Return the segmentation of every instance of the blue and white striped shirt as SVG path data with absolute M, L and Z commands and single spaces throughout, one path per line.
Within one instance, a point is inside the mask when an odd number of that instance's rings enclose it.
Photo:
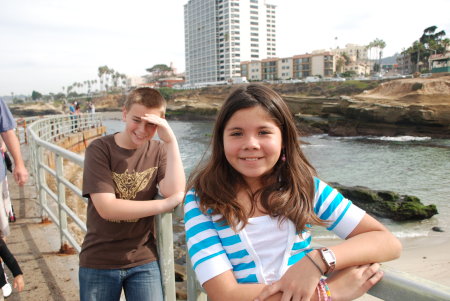
M 192 189 L 186 196 L 184 205 L 185 215 L 184 219 L 185 223 L 187 245 L 190 258 L 198 279 L 201 284 L 214 277 L 228 270 L 232 270 L 238 283 L 266 283 L 259 258 L 246 240 L 247 236 L 242 231 L 234 232 L 230 226 L 223 222 L 218 222 L 222 216 L 209 213 L 203 214 L 199 207 L 199 200 Z M 322 219 L 331 222 L 327 230 L 333 231 L 340 238 L 345 239 L 359 223 L 365 214 L 363 210 L 354 205 L 337 191 L 319 179 L 315 178 L 314 212 Z M 280 276 L 291 266 L 303 258 L 311 250 L 311 235 L 310 231 L 304 231 L 300 234 L 297 233 L 294 225 L 291 221 L 287 221 L 289 230 L 288 247 L 284 253 Z

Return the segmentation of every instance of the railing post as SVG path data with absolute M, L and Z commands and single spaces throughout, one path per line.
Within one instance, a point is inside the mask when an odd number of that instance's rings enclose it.
M 44 168 L 40 165 L 44 162 L 43 148 L 37 144 L 35 144 L 37 154 L 35 158 L 36 158 L 37 172 L 37 177 L 36 181 L 38 185 L 39 195 L 39 199 L 41 207 L 41 218 L 42 222 L 47 222 L 48 218 L 45 213 L 45 209 L 43 209 L 47 207 L 47 202 L 46 193 L 43 187 L 46 180 Z
M 186 262 L 187 284 L 187 300 L 190 301 L 208 301 L 207 296 L 202 290 L 199 286 L 194 270 L 193 271 L 191 261 L 188 252 L 186 252 Z
M 63 157 L 58 154 L 57 153 L 55 158 L 56 164 L 56 181 L 57 185 L 58 205 L 59 229 L 61 245 L 60 253 L 64 253 L 69 247 L 67 241 L 65 240 L 64 231 L 68 231 L 67 215 L 65 210 L 61 206 L 66 204 L 66 193 L 65 186 L 60 179 L 64 177 L 63 164 Z
M 28 140 L 27 125 L 26 120 L 24 120 L 23 127 L 24 134 L 25 144 L 28 144 Z
M 368 294 L 383 300 L 409 300 L 432 301 L 446 301 L 450 300 L 450 288 L 444 285 L 427 280 L 414 275 L 409 274 L 391 269 L 388 266 L 383 267 L 384 275 L 382 280 L 369 290 Z
M 156 216 L 156 233 L 158 233 L 157 238 L 159 261 L 163 286 L 164 295 L 166 301 L 176 300 L 175 275 L 174 262 L 173 239 L 172 213 L 163 213 Z

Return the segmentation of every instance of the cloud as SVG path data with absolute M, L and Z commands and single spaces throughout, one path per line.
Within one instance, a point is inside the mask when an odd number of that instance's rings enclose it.
M 0 13 L 0 90 L 0 96 L 12 92 L 30 94 L 33 89 L 44 93 L 61 91 L 61 87 L 77 82 L 97 78 L 97 67 L 104 65 L 129 75 L 144 75 L 146 69 L 156 64 L 173 62 L 180 71 L 184 70 L 184 6 L 189 0 L 124 0 L 15 0 L 2 2 Z M 419 38 L 424 28 L 434 25 L 450 34 L 450 20 L 448 16 L 448 0 L 431 0 L 427 4 L 430 9 L 416 1 L 397 0 L 381 0 L 367 4 L 356 0 L 335 1 L 329 0 L 319 1 L 266 0 L 277 5 L 277 51 L 279 58 L 338 46 L 343 47 L 348 43 L 366 44 L 377 38 L 385 40 L 387 44 L 384 54 L 391 55 L 411 45 L 413 41 Z

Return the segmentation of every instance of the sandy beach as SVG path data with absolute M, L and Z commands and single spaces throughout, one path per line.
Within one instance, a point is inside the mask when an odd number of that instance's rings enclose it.
M 426 237 L 406 238 L 401 238 L 403 249 L 400 258 L 389 262 L 382 263 L 382 268 L 395 271 L 402 272 L 450 287 L 450 277 L 448 273 L 450 266 L 450 232 L 443 232 L 439 233 L 430 231 L 430 235 Z M 320 245 L 332 245 L 338 243 L 339 239 L 333 240 L 317 239 L 315 242 Z M 366 295 L 356 300 L 361 301 L 373 301 L 381 299 Z
M 450 276 L 448 272 L 450 268 L 450 234 L 446 232 L 441 233 L 433 232 L 428 237 L 408 238 L 401 239 L 403 246 L 403 250 L 401 256 L 396 260 L 382 264 L 395 270 L 408 273 L 431 281 L 445 285 L 450 287 Z

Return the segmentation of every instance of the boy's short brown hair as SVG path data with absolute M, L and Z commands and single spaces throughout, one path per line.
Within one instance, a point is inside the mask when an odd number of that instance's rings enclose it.
M 155 89 L 147 87 L 140 87 L 142 88 L 137 88 L 131 91 L 127 96 L 127 98 L 124 104 L 125 108 L 128 112 L 133 104 L 140 104 L 148 108 L 163 108 L 165 111 L 166 105 L 166 101 L 159 91 Z

